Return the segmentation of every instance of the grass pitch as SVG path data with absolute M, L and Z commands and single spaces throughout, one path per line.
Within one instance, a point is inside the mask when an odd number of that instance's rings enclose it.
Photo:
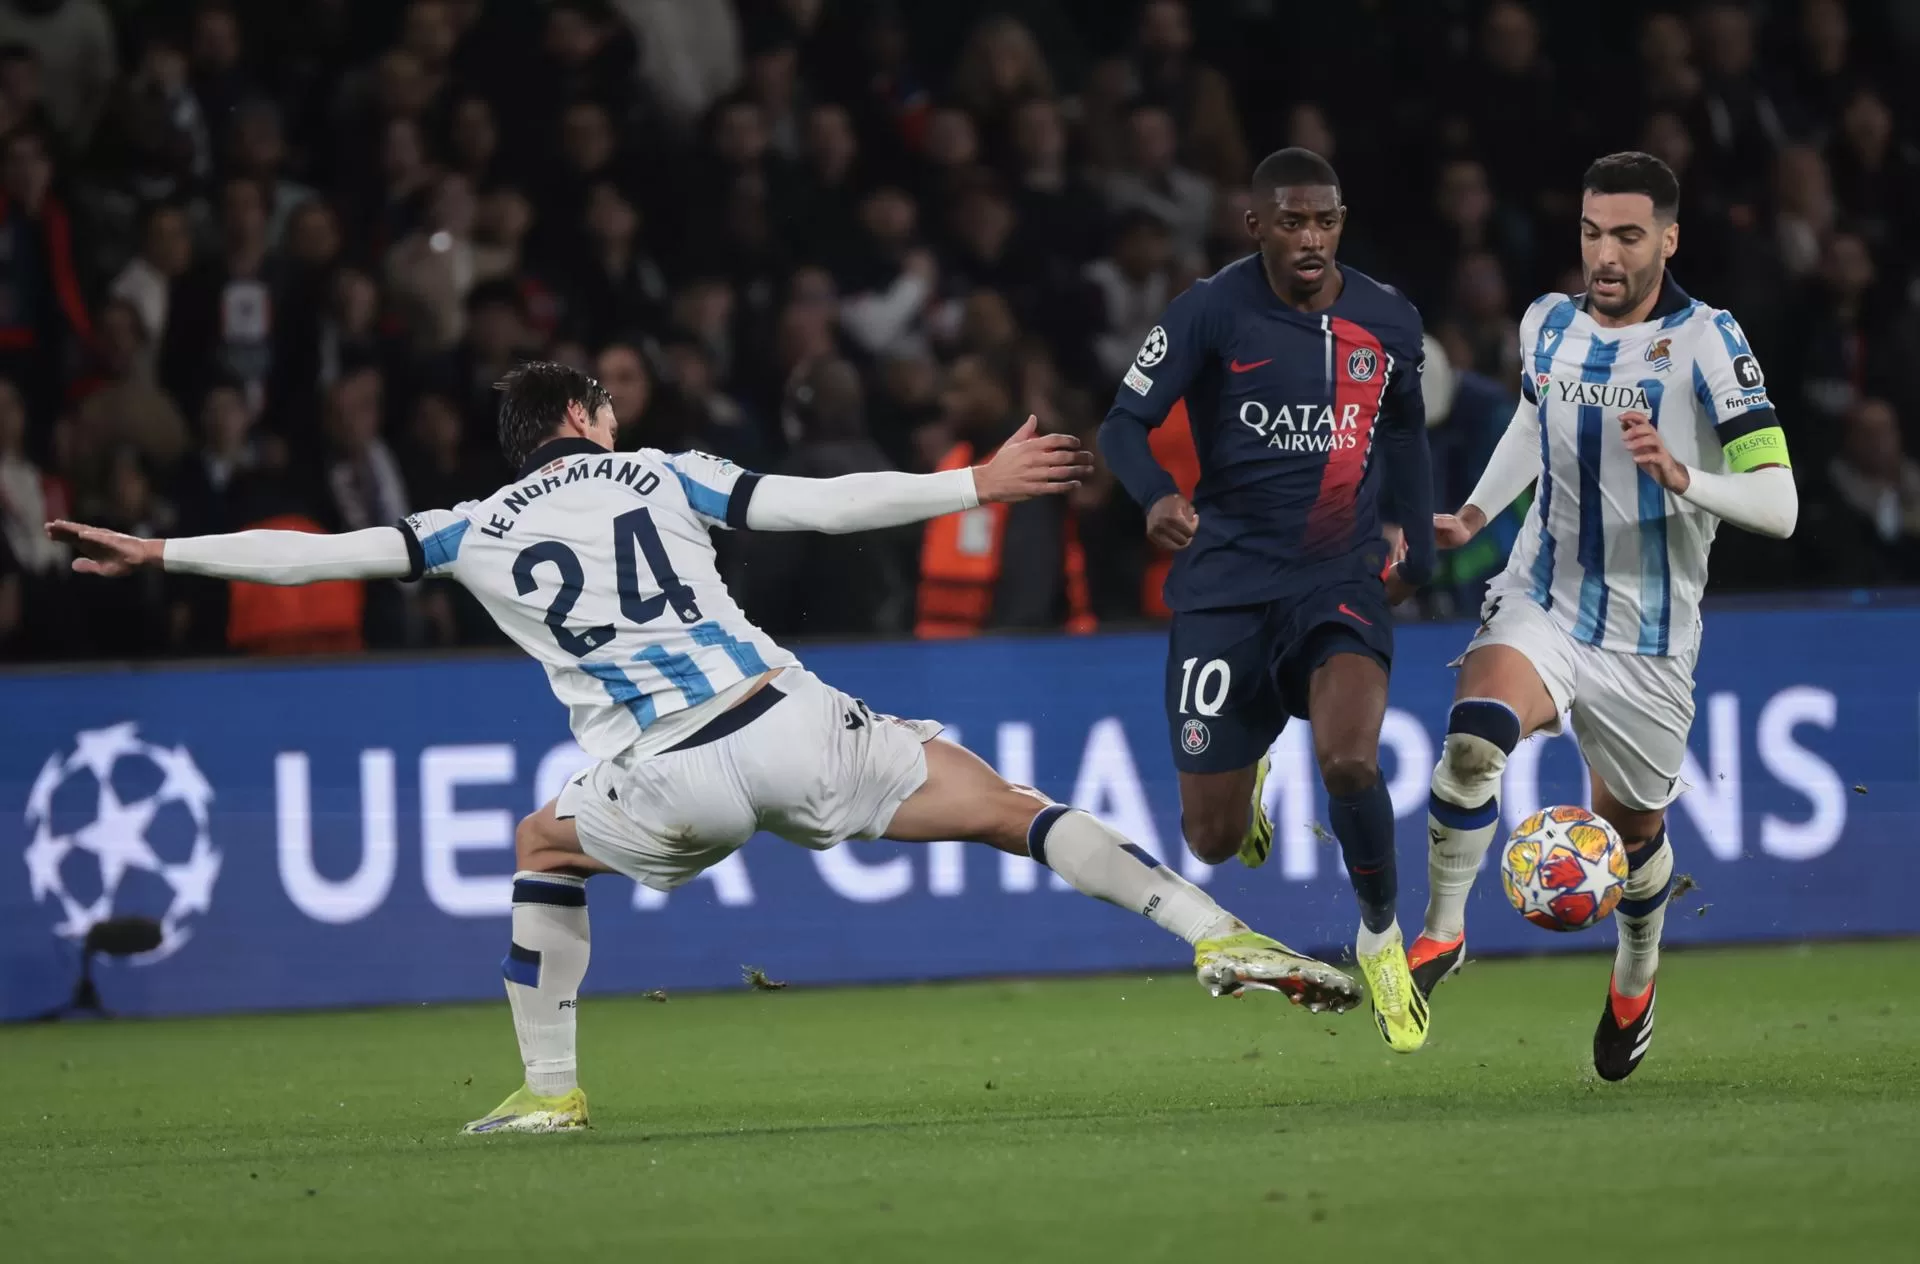
M 1598 1083 L 1587 1060 L 1606 968 L 1599 957 L 1479 964 L 1440 991 L 1429 1049 L 1404 1059 L 1385 1050 L 1365 1013 L 1310 1017 L 1269 996 L 1211 1001 L 1186 976 L 685 997 L 585 1001 L 582 1060 L 597 1127 L 571 1136 L 462 1138 L 453 1131 L 507 1094 L 519 1072 L 505 1005 L 0 1030 L 0 1248 L 9 1260 L 321 1260 L 1016 1261 L 1398 1258 L 1425 1261 L 1624 1257 L 1687 1262 L 1907 1258 L 1920 1223 L 1920 942 L 1670 954 L 1652 1055 L 1627 1084 Z

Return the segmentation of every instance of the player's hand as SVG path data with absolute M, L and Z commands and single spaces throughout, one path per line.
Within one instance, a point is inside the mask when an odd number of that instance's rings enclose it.
M 1093 455 L 1083 450 L 1077 437 L 1066 434 L 1039 435 L 1037 418 L 1030 416 L 1020 429 L 1008 439 L 987 463 L 973 468 L 979 503 L 1011 503 L 1075 490 L 1094 468 Z
M 1180 551 L 1190 544 L 1198 528 L 1198 517 L 1191 503 L 1182 495 L 1175 493 L 1164 496 L 1153 503 L 1147 515 L 1147 535 L 1150 542 L 1163 549 L 1170 551 Z
M 1686 466 L 1671 455 L 1648 415 L 1635 411 L 1621 413 L 1620 419 L 1625 443 L 1637 466 L 1664 488 L 1676 494 L 1685 493 L 1690 483 L 1690 476 Z
M 1390 548 L 1386 564 L 1389 569 L 1397 565 L 1407 555 L 1408 547 L 1404 530 L 1399 524 L 1388 523 L 1383 526 L 1383 535 Z
M 1486 524 L 1486 515 L 1474 505 L 1466 505 L 1456 514 L 1434 514 L 1434 527 L 1437 547 L 1442 550 L 1458 549 L 1469 543 Z
M 1403 578 L 1400 565 L 1397 561 L 1389 571 L 1384 580 L 1387 599 L 1390 606 L 1397 606 L 1415 595 L 1417 588 Z
M 45 524 L 49 538 L 72 545 L 81 554 L 71 565 L 76 572 L 107 577 L 122 577 L 144 566 L 160 564 L 163 541 L 142 539 L 112 531 L 63 520 L 56 520 Z

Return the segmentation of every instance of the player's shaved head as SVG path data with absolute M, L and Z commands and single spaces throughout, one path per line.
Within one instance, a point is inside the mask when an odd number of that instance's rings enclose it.
M 534 451 L 549 440 L 578 434 L 582 437 L 604 438 L 604 446 L 612 447 L 612 424 L 605 424 L 604 435 L 599 434 L 602 409 L 612 418 L 611 396 L 599 382 L 587 374 L 562 363 L 535 360 L 510 371 L 496 386 L 503 396 L 499 413 L 499 437 L 504 457 L 517 471 Z
M 1302 147 L 1290 147 L 1270 153 L 1254 170 L 1250 185 L 1258 203 L 1270 202 L 1278 190 L 1302 187 L 1330 187 L 1338 194 L 1341 184 L 1332 165 L 1321 155 Z
M 1291 147 L 1272 153 L 1256 167 L 1250 185 L 1254 202 L 1245 215 L 1248 234 L 1258 245 L 1270 286 L 1285 302 L 1304 310 L 1319 310 L 1338 298 L 1342 285 L 1332 266 L 1346 217 L 1337 175 L 1327 159 L 1305 148 Z

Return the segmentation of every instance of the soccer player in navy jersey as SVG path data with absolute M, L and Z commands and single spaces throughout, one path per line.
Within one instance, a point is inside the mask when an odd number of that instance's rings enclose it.
M 1237 854 L 1250 867 L 1265 862 L 1274 833 L 1262 799 L 1269 749 L 1290 717 L 1308 718 L 1331 816 L 1362 913 L 1356 948 L 1381 1032 L 1392 1049 L 1410 1053 L 1427 1038 L 1426 1002 L 1412 984 L 1395 915 L 1394 812 L 1377 760 L 1392 652 L 1391 608 L 1431 578 L 1434 562 L 1430 475 L 1421 390 L 1422 322 L 1413 305 L 1396 290 L 1334 261 L 1347 213 L 1333 167 L 1312 151 L 1290 147 L 1268 156 L 1254 171 L 1247 229 L 1258 249 L 1175 298 L 1129 368 L 1099 436 L 1114 473 L 1146 512 L 1149 539 L 1177 553 L 1164 590 L 1172 615 L 1164 699 L 1181 794 L 1183 833 L 1197 858 L 1216 865 Z M 1149 434 L 1184 397 L 1202 472 L 1190 503 L 1151 455 Z M 1404 555 L 1390 562 L 1382 493 L 1404 531 Z

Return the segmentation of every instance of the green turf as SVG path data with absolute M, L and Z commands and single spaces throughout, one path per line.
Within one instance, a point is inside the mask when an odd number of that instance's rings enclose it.
M 539 1259 L 917 1261 L 1332 1259 L 1366 1250 L 1404 1261 L 1613 1258 L 1704 1261 L 1909 1258 L 1920 1217 L 1920 942 L 1669 955 L 1651 1061 L 1626 1085 L 1597 1083 L 1586 1060 L 1605 964 L 1596 958 L 1480 964 L 1441 991 L 1430 1049 L 1410 1059 L 1388 1054 L 1363 1011 L 1339 1019 L 1296 1012 L 1272 997 L 1209 1001 L 1188 976 L 622 1000 L 589 998 L 582 1012 L 584 1066 L 598 1125 L 572 1136 L 460 1138 L 456 1125 L 491 1108 L 518 1079 L 505 1005 L 0 1030 L 0 1254 L 11 1260 Z

